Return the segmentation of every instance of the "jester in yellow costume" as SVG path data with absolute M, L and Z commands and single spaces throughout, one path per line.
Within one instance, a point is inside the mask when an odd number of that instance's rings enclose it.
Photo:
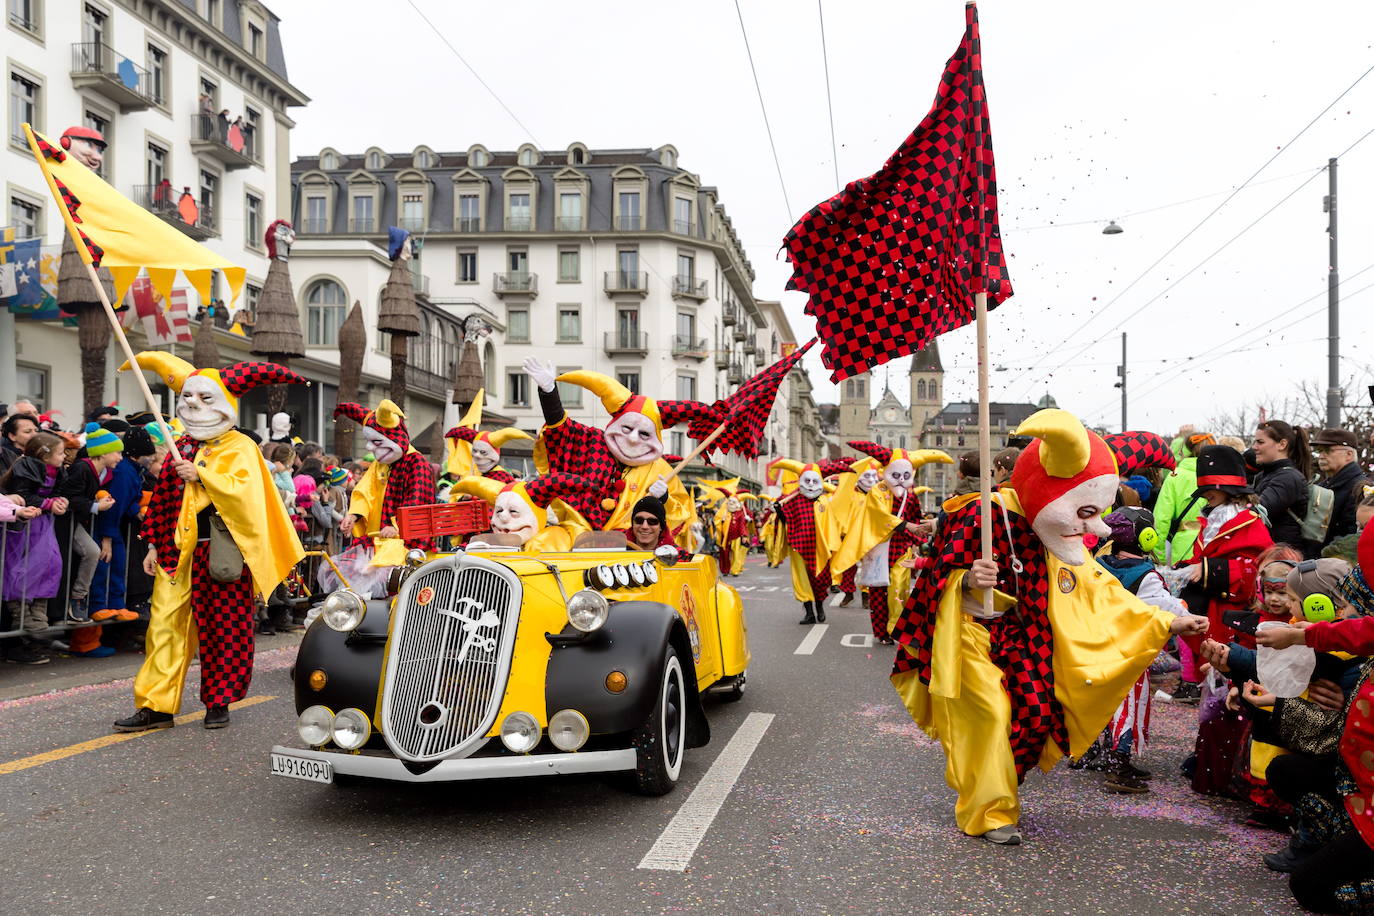
M 634 504 L 648 494 L 664 502 L 670 534 L 679 546 L 687 545 L 696 515 L 693 500 L 664 457 L 662 430 L 697 417 L 711 417 L 716 408 L 700 402 L 656 400 L 635 394 L 614 379 L 590 370 L 576 370 L 555 376 L 553 368 L 532 357 L 523 366 L 537 386 L 544 423 L 535 447 L 535 463 L 542 475 L 550 472 L 575 474 L 585 479 L 590 487 L 563 500 L 597 530 L 629 531 Z M 572 384 L 596 394 L 611 417 L 604 431 L 578 422 L 566 415 L 556 384 Z
M 845 536 L 857 523 L 864 507 L 866 495 L 879 480 L 878 470 L 880 466 L 875 458 L 867 457 L 854 462 L 846 474 L 839 475 L 827 514 L 827 536 L 831 543 L 842 544 Z M 842 566 L 832 560 L 831 570 L 833 583 L 843 596 L 838 606 L 845 607 L 850 605 L 858 587 L 856 583 L 857 564 Z
M 915 486 L 919 469 L 929 463 L 953 463 L 953 459 L 943 451 L 932 449 L 911 451 L 883 446 L 865 439 L 848 442 L 851 448 L 864 452 L 881 467 L 879 483 L 869 488 L 858 511 L 852 514 L 842 542 L 832 558 L 832 569 L 858 568 L 857 584 L 865 588 L 873 636 L 881 644 L 892 644 L 888 629 L 889 620 L 905 602 L 910 579 L 910 567 L 902 564 L 914 547 L 923 516 L 920 495 L 930 489 Z
M 138 367 L 155 371 L 161 381 L 178 394 L 177 414 L 187 434 L 175 443 L 176 455 L 169 455 L 150 500 L 142 532 L 150 547 L 144 571 L 155 577 L 144 662 L 134 681 L 135 714 L 115 722 L 115 730 L 128 732 L 170 727 L 179 708 L 186 671 L 198 648 L 202 671 L 200 698 L 207 708 L 204 726 L 215 729 L 229 724 L 228 706 L 246 696 L 253 669 L 255 594 L 269 594 L 305 555 L 260 449 L 249 437 L 234 429 L 241 395 L 259 385 L 304 384 L 306 379 L 279 365 L 259 362 L 238 363 L 223 369 L 199 369 L 168 353 L 152 351 L 137 354 Z
M 807 625 L 826 621 L 824 603 L 831 585 L 830 556 L 837 545 L 828 540 L 826 515 L 829 498 L 824 477 L 847 472 L 850 459 L 828 459 L 818 463 L 803 464 L 791 459 L 777 459 L 772 465 L 796 475 L 796 490 L 775 502 L 776 541 L 785 546 L 790 558 L 791 579 L 795 598 L 803 604 L 804 616 L 798 624 Z
M 1016 434 L 1037 437 L 1018 459 L 1010 484 L 992 496 L 993 558 L 981 558 L 978 499 L 950 514 L 934 539 L 930 566 L 924 570 L 892 632 L 899 645 L 891 681 L 918 725 L 942 744 L 946 757 L 946 781 L 958 794 L 954 817 L 961 831 L 1000 844 L 1020 844 L 1018 785 L 1031 768 L 1050 769 L 1062 755 L 1080 756 L 1091 745 L 1169 635 L 1206 629 L 1204 617 L 1178 617 L 1141 602 L 1086 553 L 1083 536 L 1110 534 L 1100 516 L 1112 506 L 1119 483 L 1115 459 L 1108 445 L 1065 410 L 1039 410 L 1022 424 Z M 983 589 L 993 588 L 993 609 L 985 610 Z
M 509 427 L 488 431 L 480 430 L 485 390 L 479 390 L 473 402 L 459 424 L 445 433 L 447 452 L 443 476 L 449 484 L 470 476 L 480 476 L 505 484 L 514 482 L 517 477 L 500 465 L 500 449 L 507 442 L 519 439 L 532 439 L 528 434 L 517 428 Z
M 493 506 L 491 529 L 494 533 L 513 536 L 519 540 L 523 550 L 531 552 L 565 552 L 570 550 L 578 535 L 591 528 L 574 513 L 568 513 L 558 525 L 547 525 L 547 508 L 556 499 L 564 499 L 589 486 L 583 478 L 567 474 L 550 474 L 525 482 L 514 481 L 506 484 L 485 477 L 467 477 L 454 484 L 454 493 L 481 498 Z M 476 546 L 482 537 L 478 533 L 469 546 Z
M 748 519 L 741 496 L 738 477 L 727 480 L 702 480 L 697 482 L 709 491 L 707 495 L 708 501 L 714 500 L 714 536 L 718 549 L 717 559 L 722 574 L 728 576 L 741 574 L 747 553 Z

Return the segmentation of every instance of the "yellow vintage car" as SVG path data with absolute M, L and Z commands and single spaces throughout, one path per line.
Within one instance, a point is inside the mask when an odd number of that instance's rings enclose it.
M 359 777 L 421 782 L 613 771 L 633 772 L 632 786 L 644 794 L 661 795 L 675 788 L 687 749 L 707 744 L 710 732 L 701 697 L 710 690 L 735 700 L 743 695 L 750 656 L 742 604 L 736 590 L 721 583 L 714 558 L 698 556 L 679 562 L 676 549 L 660 547 L 658 554 L 604 547 L 559 553 L 528 553 L 494 547 L 426 556 L 413 550 L 393 599 L 367 600 L 346 588 L 328 595 L 300 647 L 294 670 L 299 747 L 275 746 L 271 753 L 271 774 L 324 784 Z

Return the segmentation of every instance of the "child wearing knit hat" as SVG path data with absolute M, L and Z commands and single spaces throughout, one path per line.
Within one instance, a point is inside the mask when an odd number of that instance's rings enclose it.
M 59 494 L 68 500 L 71 530 L 71 548 L 79 562 L 70 580 L 67 619 L 74 622 L 89 621 L 88 596 L 91 582 L 101 557 L 109 555 L 108 546 L 104 549 L 97 545 L 91 534 L 95 516 L 114 507 L 115 502 L 104 490 L 112 469 L 122 458 L 123 444 L 118 436 L 92 422 L 86 428 L 86 444 L 82 452 L 66 471 L 59 486 Z M 114 650 L 99 645 L 99 634 L 97 628 L 90 628 L 90 632 L 79 630 L 73 634 L 71 649 L 74 654 L 89 657 L 101 657 L 112 654 Z

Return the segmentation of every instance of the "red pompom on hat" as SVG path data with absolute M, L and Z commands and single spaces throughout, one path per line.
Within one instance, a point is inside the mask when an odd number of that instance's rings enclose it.
M 846 444 L 850 447 L 876 459 L 885 467 L 893 461 L 893 449 L 868 440 L 849 440 Z
M 1012 473 L 1011 483 L 1028 520 L 1033 521 L 1044 508 L 1082 483 L 1106 475 L 1119 476 L 1114 454 L 1103 438 L 1087 429 L 1073 414 L 1060 409 L 1050 408 L 1036 412 L 1017 428 L 1015 435 L 1035 437 L 1018 458 Z

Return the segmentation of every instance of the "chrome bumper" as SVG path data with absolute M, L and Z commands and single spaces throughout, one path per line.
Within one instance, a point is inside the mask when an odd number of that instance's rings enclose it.
M 272 752 L 328 762 L 336 774 L 418 783 L 570 774 L 630 770 L 636 767 L 636 755 L 634 749 L 444 760 L 424 773 L 416 774 L 407 769 L 400 760 L 390 756 L 357 754 L 282 746 L 275 746 Z

